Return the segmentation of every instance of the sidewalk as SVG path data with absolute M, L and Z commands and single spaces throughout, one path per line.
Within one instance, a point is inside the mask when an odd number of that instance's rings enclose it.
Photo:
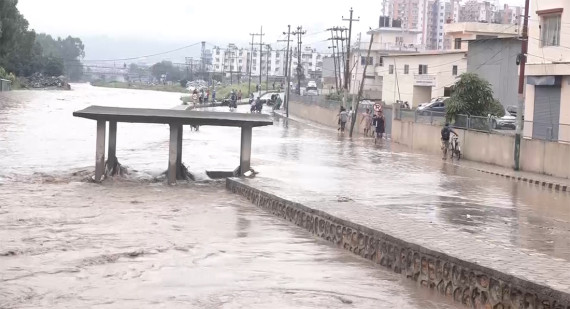
M 481 172 L 507 178 L 518 182 L 526 182 L 558 191 L 570 192 L 570 179 L 561 178 L 540 174 L 522 171 L 518 171 L 494 165 L 464 160 L 460 160 L 458 161 L 449 161 L 450 164 L 472 169 Z

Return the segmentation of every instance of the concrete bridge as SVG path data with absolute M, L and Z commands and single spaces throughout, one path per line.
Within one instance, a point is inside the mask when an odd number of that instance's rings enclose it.
M 182 165 L 182 149 L 183 125 L 204 126 L 228 126 L 241 128 L 240 162 L 236 174 L 241 176 L 251 169 L 250 162 L 251 155 L 252 127 L 272 125 L 273 123 L 269 115 L 236 113 L 232 112 L 208 112 L 172 109 L 119 108 L 115 107 L 91 106 L 82 110 L 74 112 L 72 116 L 97 120 L 95 181 L 100 182 L 106 173 L 115 174 L 118 170 L 118 161 L 116 155 L 117 122 L 138 123 L 157 123 L 168 124 L 170 128 L 169 161 L 168 166 L 168 184 L 174 184 L 179 179 L 186 179 L 185 171 Z M 109 134 L 108 159 L 105 163 L 106 134 L 107 122 L 109 122 Z

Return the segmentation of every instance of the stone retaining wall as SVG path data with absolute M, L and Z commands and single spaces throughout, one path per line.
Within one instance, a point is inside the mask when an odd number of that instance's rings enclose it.
M 496 309 L 517 308 L 570 309 L 570 295 L 538 284 L 469 262 L 460 260 L 446 254 L 434 251 L 393 237 L 379 231 L 332 216 L 326 213 L 279 197 L 248 185 L 238 179 L 227 179 L 226 186 L 228 190 L 245 197 L 257 206 L 266 210 L 278 217 L 289 221 L 313 234 L 353 253 L 400 274 L 422 286 L 471 308 L 492 308 Z

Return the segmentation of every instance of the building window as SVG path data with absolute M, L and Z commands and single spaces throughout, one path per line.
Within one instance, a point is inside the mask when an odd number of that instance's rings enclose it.
M 366 65 L 366 63 L 367 62 L 368 62 L 367 64 L 369 65 L 373 65 L 373 57 L 369 57 L 368 60 L 369 61 L 365 60 L 367 59 L 367 57 L 361 56 L 361 65 Z
M 548 16 L 542 16 L 541 21 L 541 46 L 559 46 L 560 44 L 561 17 L 561 15 L 552 15 Z
M 394 74 L 394 66 L 393 65 L 389 65 L 389 74 Z
M 398 36 L 394 38 L 396 39 L 395 40 L 397 45 L 402 44 L 403 44 L 403 37 Z
M 384 61 L 382 56 L 379 57 L 378 66 L 384 66 Z
M 428 74 L 428 66 L 426 65 L 422 65 L 420 64 L 418 68 L 418 74 L 421 75 Z
M 404 74 L 409 74 L 409 65 L 405 64 L 407 65 L 404 65 Z
M 452 70 L 452 74 L 453 76 L 457 76 L 458 74 L 458 67 L 457 65 L 453 65 Z
M 461 46 L 462 44 L 462 39 L 460 38 L 456 38 L 454 42 L 454 49 L 458 50 L 462 48 Z

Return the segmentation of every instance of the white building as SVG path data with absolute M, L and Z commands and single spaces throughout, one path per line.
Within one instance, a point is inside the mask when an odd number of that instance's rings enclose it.
M 526 98 L 524 114 L 524 137 L 529 137 L 554 140 L 570 141 L 570 28 L 564 25 L 570 24 L 570 0 L 541 0 L 534 3 L 530 12 L 529 31 L 529 48 L 527 57 L 528 63 L 526 69 Z
M 213 72 L 222 73 L 228 77 L 232 74 L 244 76 L 249 75 L 250 63 L 251 61 L 251 72 L 252 76 L 258 76 L 261 72 L 261 76 L 282 77 L 285 75 L 286 54 L 286 49 L 274 49 L 269 46 L 263 46 L 261 51 L 259 45 L 252 49 L 240 48 L 234 44 L 230 44 L 225 48 L 215 47 L 212 52 L 212 66 Z M 320 79 L 322 72 L 322 55 L 314 49 L 308 46 L 304 46 L 302 53 L 302 63 L 306 77 L 316 76 Z M 293 53 L 290 57 L 293 63 L 292 67 L 293 72 L 297 65 L 297 49 L 293 48 Z
M 411 53 L 417 53 L 423 51 L 425 48 L 421 41 L 422 31 L 418 30 L 408 30 L 398 27 L 381 27 L 367 32 L 367 35 L 373 34 L 373 43 L 371 47 L 371 55 L 368 64 L 363 89 L 363 93 L 365 98 L 377 100 L 382 98 L 382 90 L 383 84 L 382 75 L 377 73 L 386 68 L 385 56 L 392 54 Z M 352 48 L 350 66 L 352 68 L 351 79 L 350 93 L 354 94 L 358 92 L 360 84 L 362 83 L 362 75 L 366 62 L 366 58 L 369 46 L 369 42 L 362 42 L 360 46 L 356 45 Z
M 382 99 L 388 104 L 392 104 L 399 100 L 408 102 L 411 107 L 416 107 L 422 103 L 428 102 L 433 98 L 441 96 L 448 96 L 451 90 L 450 87 L 455 84 L 459 75 L 465 72 L 467 64 L 465 51 L 430 51 L 425 53 L 398 54 L 388 55 L 383 57 L 384 66 L 376 68 L 377 74 L 382 76 L 383 83 L 382 92 Z

